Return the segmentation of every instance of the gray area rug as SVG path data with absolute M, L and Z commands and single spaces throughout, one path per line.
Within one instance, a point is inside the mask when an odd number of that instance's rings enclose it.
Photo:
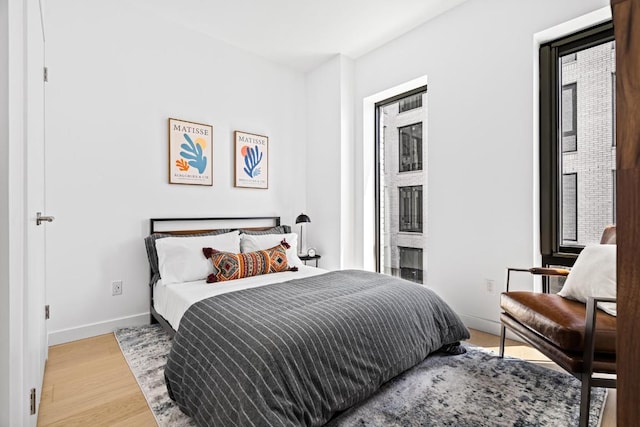
M 579 413 L 580 383 L 570 375 L 513 358 L 500 359 L 496 354 L 478 347 L 467 346 L 467 353 L 460 356 L 432 355 L 416 366 L 390 381 L 369 399 L 334 418 L 328 425 L 333 426 L 566 426 L 577 425 Z M 170 346 L 168 335 L 157 324 L 139 327 L 119 329 L 115 333 L 116 339 L 160 426 L 194 426 L 191 420 L 178 409 L 168 396 L 164 380 L 164 367 Z M 589 426 L 599 426 L 607 389 L 593 388 Z

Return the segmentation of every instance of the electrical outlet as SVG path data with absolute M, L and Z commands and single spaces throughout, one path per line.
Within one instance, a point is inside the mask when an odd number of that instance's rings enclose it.
M 489 293 L 494 293 L 495 285 L 495 283 L 493 279 L 485 279 L 485 281 L 486 291 Z
M 123 284 L 122 280 L 118 280 L 116 281 L 112 281 L 111 285 L 112 287 L 112 296 L 121 295 L 122 295 L 122 288 Z

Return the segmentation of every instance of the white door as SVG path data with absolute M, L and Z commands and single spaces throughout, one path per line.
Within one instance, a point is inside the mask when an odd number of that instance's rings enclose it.
M 45 124 L 44 107 L 45 103 L 44 58 L 44 29 L 41 2 L 37 0 L 27 0 L 26 5 L 27 44 L 26 49 L 26 104 L 27 108 L 26 127 L 26 193 L 28 221 L 26 227 L 27 234 L 25 304 L 25 344 L 24 355 L 25 383 L 27 391 L 35 387 L 36 393 L 35 409 L 37 410 L 41 395 L 45 364 L 48 348 L 45 315 L 46 292 L 45 249 L 45 237 L 47 222 L 40 222 L 38 226 L 37 213 L 47 216 L 45 201 Z M 37 414 L 31 414 L 29 410 L 25 417 L 24 426 L 36 426 Z

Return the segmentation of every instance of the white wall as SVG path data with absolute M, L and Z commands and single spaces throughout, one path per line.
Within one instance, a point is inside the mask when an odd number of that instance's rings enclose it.
M 24 295 L 26 291 L 25 250 L 25 187 L 24 183 L 25 149 L 25 65 L 24 61 L 26 45 L 25 22 L 25 2 L 12 0 L 0 3 L 0 172 L 0 257 L 0 359 L 0 426 L 27 425 L 29 420 L 25 379 L 26 368 L 24 358 L 25 328 Z
M 305 224 L 306 232 L 305 247 L 315 247 L 322 258 L 319 264 L 322 268 L 331 269 L 347 268 L 352 265 L 354 249 L 354 235 L 353 212 L 355 208 L 354 192 L 353 157 L 354 138 L 353 119 L 354 114 L 353 93 L 353 59 L 352 60 L 339 54 L 307 74 L 307 157 L 306 161 L 307 187 L 307 212 L 313 223 Z
M 146 322 L 149 302 L 148 265 L 143 243 L 150 217 L 280 215 L 284 223 L 292 224 L 296 216 L 305 209 L 306 108 L 304 74 L 287 69 L 165 20 L 124 0 L 112 1 L 52 0 L 47 7 L 47 59 L 50 75 L 47 91 L 47 212 L 57 218 L 47 229 L 48 300 L 51 306 L 50 344 L 105 332 L 118 325 Z M 167 119 L 171 117 L 214 125 L 214 187 L 167 184 Z M 233 188 L 233 130 L 241 130 L 269 136 L 269 190 Z M 111 297 L 112 280 L 123 280 L 123 296 Z
M 504 286 L 506 266 L 530 266 L 537 256 L 534 250 L 535 183 L 534 116 L 534 34 L 540 31 L 607 5 L 605 0 L 575 0 L 559 2 L 552 0 L 511 1 L 507 0 L 471 0 L 384 46 L 358 59 L 355 65 L 355 105 L 362 105 L 363 99 L 420 76 L 428 76 L 429 132 L 428 139 L 428 259 L 427 284 L 432 287 L 460 313 L 468 324 L 481 329 L 496 331 L 499 312 L 499 289 Z M 371 153 L 363 152 L 363 126 L 373 126 L 363 122 L 362 110 L 356 108 L 356 159 L 365 159 L 355 163 L 357 197 L 365 204 L 358 207 L 356 217 L 364 217 L 369 202 L 363 195 L 368 182 L 362 179 Z M 357 240 L 367 239 L 374 230 L 361 228 L 357 231 Z M 485 279 L 495 280 L 495 292 L 486 292 Z M 357 262 L 367 265 L 366 255 L 359 253 Z
M 303 226 L 306 230 L 305 247 L 315 247 L 322 258 L 319 266 L 329 269 L 340 268 L 340 242 L 341 176 L 340 172 L 341 152 L 341 97 L 340 93 L 341 71 L 341 56 L 336 56 L 308 74 L 306 79 L 307 131 L 307 143 L 306 172 L 308 185 L 307 190 L 307 212 L 312 222 Z
M 8 97 L 9 93 L 9 66 L 8 62 L 9 48 L 8 2 L 1 2 L 0 7 L 0 202 L 0 254 L 0 342 L 8 344 L 10 337 L 10 287 L 10 249 L 9 232 L 10 228 L 9 213 L 9 103 Z M 10 369 L 10 345 L 1 345 L 0 350 L 0 426 L 9 425 L 10 395 L 10 385 L 9 381 Z
M 355 216 L 357 201 L 355 194 L 355 185 L 356 179 L 353 166 L 355 161 L 355 136 L 354 121 L 356 107 L 354 103 L 355 79 L 355 61 L 343 56 L 341 70 L 341 189 L 341 268 L 356 268 L 360 265 L 355 263 L 356 249 L 356 232 L 358 222 Z

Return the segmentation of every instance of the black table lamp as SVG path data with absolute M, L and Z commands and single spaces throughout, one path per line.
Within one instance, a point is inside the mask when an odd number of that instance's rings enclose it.
M 306 214 L 302 213 L 298 215 L 295 221 L 296 224 L 301 224 L 300 227 L 300 242 L 298 250 L 298 253 L 301 254 L 304 247 L 303 244 L 302 223 L 310 223 L 311 221 L 309 217 Z

